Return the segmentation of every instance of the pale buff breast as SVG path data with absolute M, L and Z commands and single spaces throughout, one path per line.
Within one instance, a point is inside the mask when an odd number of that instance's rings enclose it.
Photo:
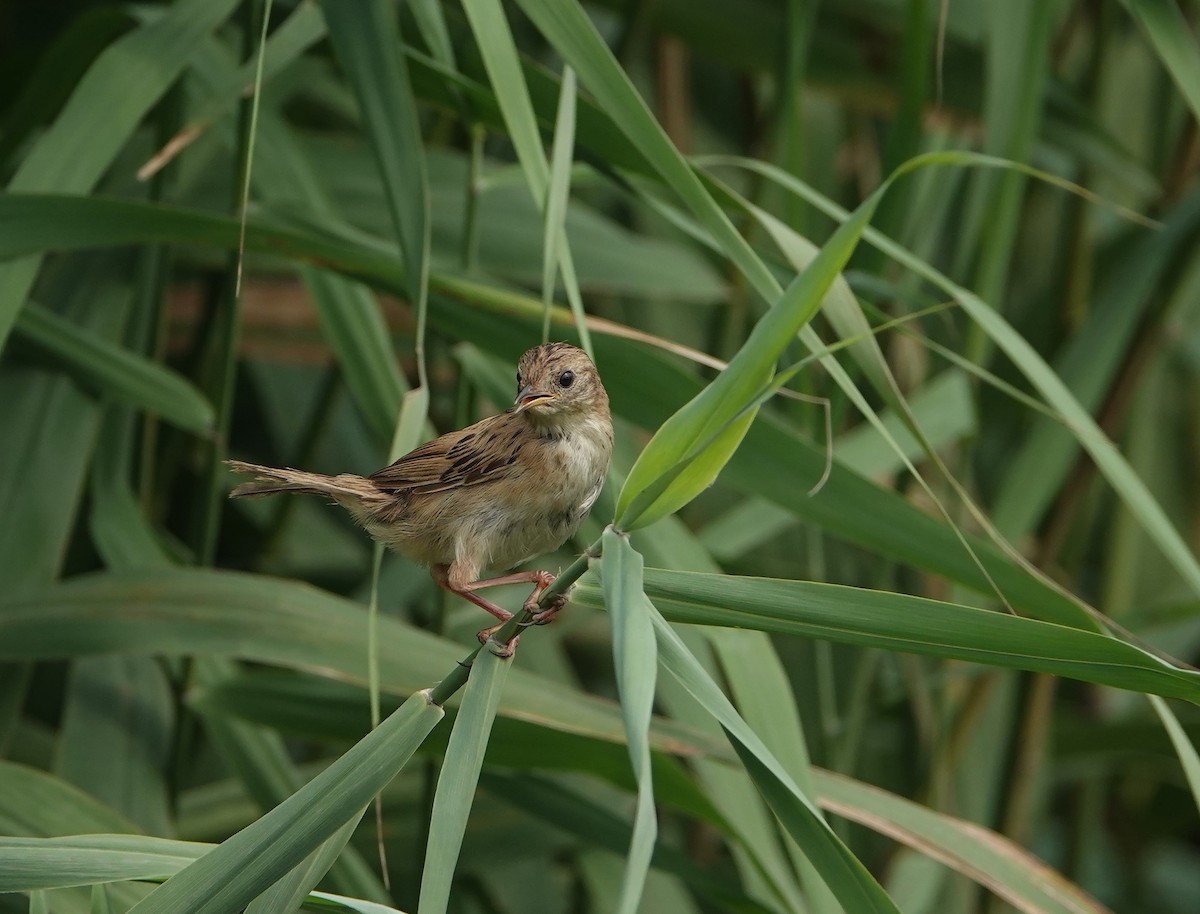
M 463 580 L 474 580 L 487 568 L 502 570 L 557 548 L 576 531 L 600 492 L 613 446 L 611 426 L 606 417 L 586 422 L 568 435 L 546 435 L 503 479 L 429 496 L 414 496 L 403 517 L 383 525 L 364 518 L 366 529 L 379 541 L 414 560 L 427 564 L 455 564 Z

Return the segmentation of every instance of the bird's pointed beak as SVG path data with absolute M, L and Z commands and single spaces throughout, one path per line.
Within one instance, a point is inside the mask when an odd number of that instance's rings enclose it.
M 548 393 L 534 389 L 531 385 L 526 385 L 517 395 L 514 401 L 515 410 L 518 414 L 531 406 L 544 401 L 554 399 L 554 394 Z

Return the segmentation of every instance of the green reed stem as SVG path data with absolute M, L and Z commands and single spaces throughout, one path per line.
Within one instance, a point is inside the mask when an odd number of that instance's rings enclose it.
M 565 593 L 588 569 L 592 560 L 601 555 L 601 542 L 599 538 L 568 566 L 542 594 L 538 602 L 539 608 L 546 609 L 555 597 Z M 485 645 L 476 648 L 433 688 L 430 694 L 430 702 L 441 706 L 466 684 L 472 664 Z M 513 615 L 488 641 L 507 646 L 520 632 L 522 627 L 532 621 L 532 613 L 524 611 Z

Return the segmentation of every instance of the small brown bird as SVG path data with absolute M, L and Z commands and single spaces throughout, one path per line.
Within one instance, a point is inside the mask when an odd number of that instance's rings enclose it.
M 230 497 L 257 496 L 286 492 L 327 495 L 343 506 L 376 540 L 404 555 L 428 565 L 435 583 L 487 610 L 503 624 L 512 614 L 476 592 L 500 584 L 530 582 L 535 586 L 524 606 L 540 625 L 552 619 L 566 598 L 539 612 L 536 601 L 555 578 L 550 572 L 535 569 L 481 580 L 485 568 L 508 569 L 526 559 L 554 550 L 576 531 L 601 490 L 612 453 L 613 435 L 608 398 L 594 364 L 584 351 L 565 343 L 548 343 L 526 350 L 518 364 L 515 404 L 502 413 L 422 445 L 368 478 L 347 473 L 334 476 L 227 461 L 233 470 L 258 477 L 235 488 Z M 482 642 L 499 626 L 478 633 Z

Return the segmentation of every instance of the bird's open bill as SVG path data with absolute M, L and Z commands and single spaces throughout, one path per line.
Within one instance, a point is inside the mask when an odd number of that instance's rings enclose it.
M 518 413 L 537 403 L 555 398 L 555 394 L 534 390 L 531 385 L 527 385 L 518 393 L 514 401 L 514 405 Z

